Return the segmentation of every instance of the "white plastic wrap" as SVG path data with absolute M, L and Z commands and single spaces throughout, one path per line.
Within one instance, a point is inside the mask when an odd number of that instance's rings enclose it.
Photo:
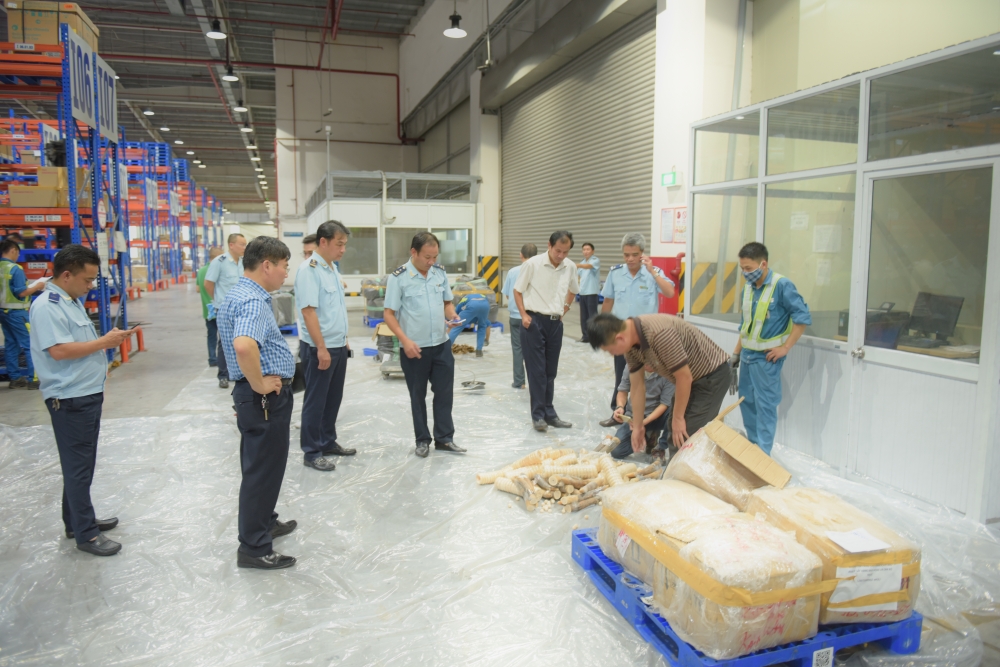
M 667 544 L 678 549 L 680 557 L 696 566 L 721 584 L 746 589 L 752 593 L 801 587 L 821 581 L 821 560 L 798 543 L 792 536 L 746 514 L 731 514 L 706 517 L 676 524 L 670 529 Z M 787 601 L 755 606 L 725 606 L 707 599 L 658 561 L 654 567 L 654 598 L 664 616 L 679 636 L 712 658 L 727 659 L 813 636 L 817 631 L 819 611 L 819 595 L 810 595 Z
M 911 617 L 913 604 L 919 597 L 919 577 L 920 550 L 917 545 L 897 533 L 870 515 L 854 507 L 835 494 L 806 487 L 789 487 L 782 490 L 767 486 L 752 493 L 747 512 L 759 518 L 763 518 L 780 529 L 794 532 L 798 541 L 823 560 L 824 579 L 845 579 L 831 595 L 823 595 L 820 623 L 826 624 L 869 622 L 894 622 Z M 863 595 L 886 593 L 891 592 L 906 595 L 908 599 L 888 601 L 881 604 L 849 604 Z M 833 541 L 837 534 L 860 533 L 867 544 L 856 545 L 864 550 L 857 554 Z M 838 609 L 827 605 L 839 602 L 850 606 Z M 858 579 L 867 575 L 867 584 L 859 584 Z M 876 542 L 881 542 L 884 548 L 878 548 Z
M 685 522 L 707 516 L 737 513 L 736 508 L 691 485 L 673 480 L 658 480 L 632 484 L 625 484 L 605 490 L 602 494 L 603 506 L 630 520 L 652 534 L 660 529 L 669 530 L 680 522 Z M 616 544 L 620 530 L 602 518 L 598 532 L 598 542 L 604 553 L 647 584 L 652 585 L 655 560 L 653 556 L 636 542 L 630 541 L 623 551 Z
M 297 395 L 288 466 L 277 509 L 283 519 L 297 519 L 297 531 L 276 541 L 277 551 L 298 557 L 296 567 L 278 572 L 239 570 L 235 565 L 239 442 L 229 392 L 217 388 L 214 369 L 205 369 L 165 409 L 151 403 L 149 416 L 103 421 L 93 495 L 99 516 L 117 515 L 122 522 L 109 536 L 124 543 L 122 554 L 102 560 L 80 552 L 61 534 L 61 474 L 50 425 L 0 429 L 0 484 L 4 490 L 0 526 L 0 665 L 123 665 L 205 667 L 282 664 L 368 666 L 512 665 L 528 660 L 608 667 L 666 664 L 596 590 L 570 556 L 570 529 L 598 525 L 599 507 L 567 515 L 515 512 L 513 496 L 475 483 L 475 473 L 499 469 L 539 447 L 593 449 L 607 430 L 599 428 L 613 380 L 612 357 L 579 345 L 564 344 L 554 404 L 574 428 L 538 433 L 530 428 L 527 391 L 511 389 L 509 335 L 495 331 L 484 358 L 456 358 L 456 383 L 475 377 L 487 386 L 477 394 L 455 390 L 456 441 L 470 450 L 465 456 L 432 452 L 428 460 L 415 458 L 405 383 L 400 379 L 382 380 L 376 363 L 360 356 L 360 349 L 373 346 L 370 334 L 350 340 L 358 356 L 351 362 L 338 430 L 342 444 L 359 448 L 358 456 L 339 460 L 335 473 L 320 473 L 302 466 L 296 427 L 302 399 Z M 776 446 L 777 459 L 805 485 L 833 491 L 922 546 L 922 584 L 917 610 L 930 618 L 920 654 L 896 657 L 872 647 L 850 658 L 850 666 L 974 667 L 984 661 L 979 631 L 961 613 L 994 620 L 1000 592 L 1000 540 L 983 527 L 952 512 L 876 486 L 847 481 L 813 459 Z M 117 375 L 112 372 L 107 400 L 114 401 Z
M 670 460 L 665 474 L 665 478 L 678 480 L 696 486 L 733 505 L 741 511 L 745 511 L 752 491 L 765 485 L 764 482 L 713 442 L 703 428 L 693 435 Z

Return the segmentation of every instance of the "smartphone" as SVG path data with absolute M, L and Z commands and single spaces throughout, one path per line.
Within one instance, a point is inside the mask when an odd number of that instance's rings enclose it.
M 347 358 L 352 358 L 354 357 L 354 353 L 353 349 L 348 349 L 347 354 Z
M 455 325 L 459 325 L 463 324 L 467 321 L 463 319 L 459 320 L 453 320 L 452 319 L 451 324 Z

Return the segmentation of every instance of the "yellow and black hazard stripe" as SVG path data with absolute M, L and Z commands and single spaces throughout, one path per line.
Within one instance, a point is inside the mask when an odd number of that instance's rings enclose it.
M 500 292 L 500 267 L 499 256 L 480 256 L 477 263 L 477 275 L 485 279 L 490 289 L 496 293 Z
M 685 295 L 685 284 L 686 262 L 682 261 L 680 265 L 680 272 L 677 281 L 676 289 L 678 301 L 677 314 L 684 314 Z
M 720 308 L 716 311 L 715 302 L 718 264 L 713 262 L 703 262 L 694 264 L 692 279 L 692 299 L 691 314 L 722 312 L 721 313 L 735 312 L 737 284 L 737 264 L 733 262 L 725 262 L 723 281 L 722 303 Z

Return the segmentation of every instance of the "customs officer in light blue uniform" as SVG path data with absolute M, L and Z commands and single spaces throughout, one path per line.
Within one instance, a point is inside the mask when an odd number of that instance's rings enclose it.
M 217 314 L 220 310 L 223 302 L 229 290 L 235 286 L 244 273 L 242 258 L 247 244 L 245 237 L 241 234 L 231 234 L 228 238 L 228 252 L 221 255 L 210 262 L 204 281 L 205 290 L 213 299 L 213 304 Z M 217 357 L 218 372 L 217 377 L 220 388 L 228 388 L 230 379 L 228 366 L 229 362 L 225 357 L 221 339 L 218 344 Z
M 582 332 L 581 343 L 589 343 L 587 331 L 587 322 L 598 313 L 598 298 L 600 290 L 600 272 L 601 260 L 593 254 L 595 250 L 593 244 L 588 242 L 582 245 L 583 262 L 577 264 L 579 287 L 578 299 L 580 308 L 580 321 Z
M 322 471 L 332 471 L 336 466 L 330 456 L 348 456 L 356 454 L 356 450 L 344 448 L 337 443 L 336 423 L 342 400 L 350 347 L 347 340 L 348 330 L 347 310 L 342 280 L 336 263 L 345 253 L 350 231 L 339 221 L 327 221 L 319 226 L 315 235 L 317 243 L 311 256 L 296 274 L 295 285 L 296 309 L 303 323 L 300 329 L 300 352 L 306 384 L 300 433 L 300 444 L 304 454 L 304 465 Z
M 521 247 L 520 256 L 522 264 L 511 268 L 508 272 L 501 292 L 507 300 L 509 315 L 509 330 L 513 356 L 513 380 L 512 387 L 516 389 L 525 389 L 525 368 L 521 346 L 520 331 L 522 324 L 521 316 L 514 299 L 514 288 L 524 262 L 537 254 L 537 245 L 528 243 Z
M 645 237 L 638 232 L 624 235 L 621 246 L 625 262 L 610 268 L 602 293 L 604 300 L 601 313 L 610 312 L 621 320 L 642 315 L 658 313 L 660 293 L 669 298 L 673 296 L 676 285 L 645 255 L 646 243 Z M 624 355 L 614 356 L 615 383 L 610 402 L 611 410 L 615 409 L 618 390 L 626 364 Z M 613 417 L 600 422 L 603 427 L 618 426 Z
M 740 339 L 730 361 L 734 368 L 740 368 L 738 384 L 739 393 L 744 400 L 740 407 L 748 439 L 769 455 L 773 446 L 777 422 L 777 409 L 782 397 L 780 374 L 786 356 L 812 322 L 808 307 L 791 280 L 769 269 L 767 248 L 763 244 L 754 242 L 746 245 L 739 251 L 739 261 L 746 283 L 744 287 Z
M 444 267 L 437 263 L 440 245 L 436 236 L 428 232 L 420 232 L 412 238 L 409 261 L 392 272 L 386 285 L 384 320 L 399 340 L 401 351 L 400 360 L 409 392 L 416 443 L 415 454 L 420 457 L 428 457 L 432 438 L 427 422 L 426 394 L 428 380 L 434 393 L 433 402 L 434 427 L 433 440 L 436 449 L 460 453 L 467 451 L 454 443 L 454 425 L 452 415 L 454 371 L 454 360 L 447 332 L 458 324 L 452 294 Z
M 103 536 L 102 531 L 112 530 L 118 523 L 118 518 L 97 520 L 91 499 L 90 488 L 94 475 L 108 361 L 105 350 L 120 346 L 129 333 L 113 329 L 100 338 L 80 299 L 88 293 L 99 274 L 100 258 L 94 250 L 78 245 L 68 245 L 59 251 L 54 258 L 54 277 L 30 307 L 30 346 L 43 397 L 51 419 L 64 480 L 62 512 L 67 537 L 76 540 L 78 549 L 99 556 L 109 556 L 121 551 L 121 545 Z

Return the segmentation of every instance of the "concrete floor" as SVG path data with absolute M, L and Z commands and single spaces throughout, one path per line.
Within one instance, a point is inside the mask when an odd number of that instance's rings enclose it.
M 109 418 L 165 416 L 164 409 L 188 383 L 207 367 L 206 331 L 196 286 L 190 283 L 185 285 L 176 285 L 165 291 L 146 293 L 139 300 L 129 303 L 129 322 L 142 322 L 147 351 L 130 357 L 130 362 L 112 370 L 106 385 L 103 417 Z M 50 424 L 49 417 L 39 391 L 9 390 L 4 382 L 0 387 L 0 423 L 12 426 L 28 426 Z M 362 323 L 363 309 L 352 309 L 350 313 L 350 336 L 367 336 L 372 332 Z M 574 308 L 565 320 L 567 336 L 576 339 L 580 338 L 579 311 Z M 503 307 L 497 318 L 507 327 L 508 311 Z

